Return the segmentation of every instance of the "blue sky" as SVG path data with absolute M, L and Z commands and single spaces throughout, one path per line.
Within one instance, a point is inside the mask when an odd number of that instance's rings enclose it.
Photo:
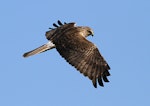
M 104 106 L 150 106 L 150 100 L 149 102 L 150 95 L 150 55 L 150 1 L 148 0 L 77 0 L 73 1 L 69 0 L 57 1 L 59 0 L 26 0 L 22 1 L 18 0 L 4 0 L 0 2 L 0 46 L 1 50 L 0 55 L 0 106 L 84 106 L 95 106 L 99 105 Z M 45 37 L 45 33 L 52 24 L 58 20 L 69 22 L 75 22 L 79 25 L 86 26 L 90 26 L 94 31 L 94 37 L 88 37 L 89 40 L 96 44 L 100 51 L 107 61 L 111 68 L 110 72 L 111 76 L 109 77 L 110 83 L 105 83 L 105 87 L 94 88 L 90 80 L 82 75 L 66 62 L 58 53 L 55 49 L 26 59 L 22 58 L 23 53 L 33 49 L 47 42 Z

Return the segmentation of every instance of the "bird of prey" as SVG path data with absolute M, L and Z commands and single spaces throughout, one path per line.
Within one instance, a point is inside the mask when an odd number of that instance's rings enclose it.
M 73 66 L 85 76 L 88 76 L 89 79 L 93 81 L 92 82 L 94 87 L 97 88 L 97 82 L 100 86 L 104 86 L 103 82 L 108 82 L 110 81 L 106 78 L 111 74 L 109 72 L 110 68 L 106 61 L 105 60 L 100 53 L 97 47 L 91 42 L 86 39 L 87 36 L 92 35 L 93 37 L 93 31 L 90 27 L 84 26 L 75 26 L 77 25 L 73 22 L 69 23 L 62 23 L 62 22 L 58 20 L 58 25 L 54 23 L 53 24 L 54 28 L 50 28 L 50 30 L 46 32 L 46 37 L 49 41 L 49 42 L 35 49 L 24 54 L 23 57 L 29 57 L 29 56 L 43 52 L 44 52 L 53 48 L 57 48 L 56 49 L 59 53 L 67 62 Z

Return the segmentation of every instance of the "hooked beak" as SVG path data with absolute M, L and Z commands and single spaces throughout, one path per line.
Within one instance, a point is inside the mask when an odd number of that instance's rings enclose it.
M 93 37 L 94 36 L 94 32 L 92 30 L 91 32 L 91 36 Z

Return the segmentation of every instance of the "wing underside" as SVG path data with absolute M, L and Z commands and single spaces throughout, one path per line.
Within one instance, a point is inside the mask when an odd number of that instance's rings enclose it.
M 74 35 L 69 35 L 72 36 L 77 36 L 71 39 L 68 35 L 67 37 L 62 37 L 62 39 L 58 39 L 60 40 L 56 42 L 56 48 L 58 52 L 59 52 L 61 56 L 65 58 L 68 63 L 69 63 L 82 73 L 83 73 L 84 76 L 88 76 L 88 78 L 92 80 L 94 87 L 97 87 L 97 80 L 100 86 L 105 86 L 103 85 L 103 81 L 105 82 L 109 82 L 107 78 L 110 74 L 108 71 L 110 68 L 104 59 L 99 52 L 96 46 L 92 43 L 85 39 L 84 37 L 75 35 L 79 33 L 74 33 Z

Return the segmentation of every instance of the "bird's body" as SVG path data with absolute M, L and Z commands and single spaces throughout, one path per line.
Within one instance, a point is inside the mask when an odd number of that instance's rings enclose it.
M 46 37 L 49 41 L 48 43 L 38 48 L 24 54 L 23 56 L 26 57 L 43 52 L 50 49 L 55 48 L 59 52 L 62 57 L 66 59 L 67 62 L 73 66 L 82 73 L 85 75 L 83 76 L 87 76 L 92 80 L 94 87 L 97 87 L 97 79 L 100 86 L 103 86 L 103 81 L 105 82 L 109 82 L 107 78 L 107 76 L 109 76 L 110 75 L 108 70 L 110 69 L 109 65 L 107 63 L 101 55 L 98 50 L 96 46 L 91 42 L 86 39 L 86 37 L 93 34 L 92 28 L 80 26 L 76 26 L 75 23 L 62 24 L 59 20 L 58 23 L 61 26 L 59 26 L 54 23 L 53 26 L 57 27 L 55 29 L 51 28 L 51 30 L 46 32 Z

